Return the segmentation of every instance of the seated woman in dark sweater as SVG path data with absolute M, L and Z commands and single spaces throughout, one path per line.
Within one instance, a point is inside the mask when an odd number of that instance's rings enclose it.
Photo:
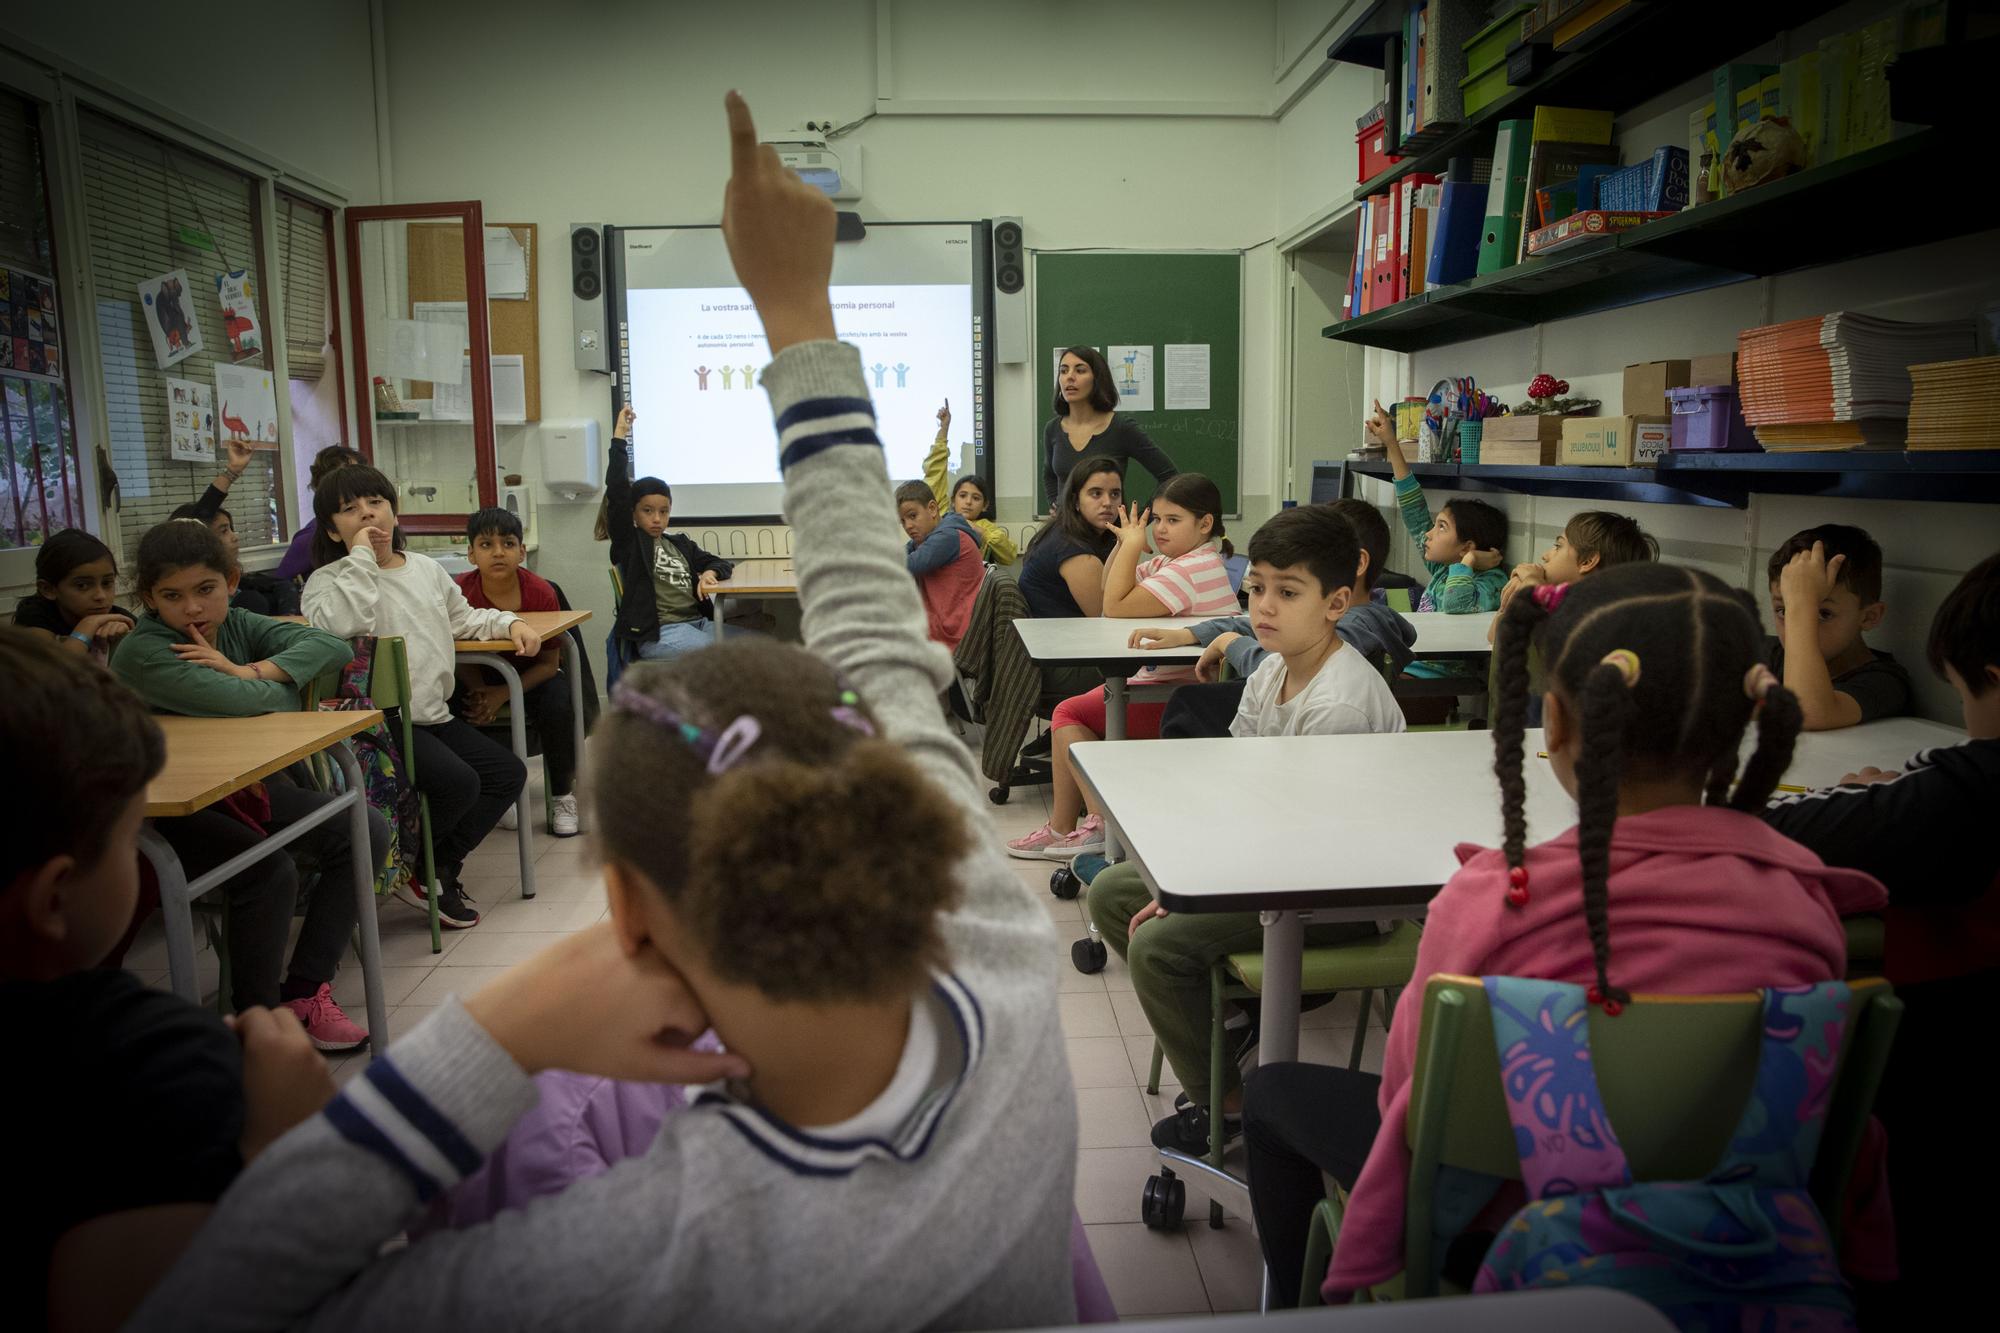
M 1056 492 L 1053 515 L 1032 536 L 1017 578 L 1031 615 L 1037 618 L 1095 617 L 1101 614 L 1105 563 L 1116 544 L 1114 532 L 1121 513 L 1122 483 L 1117 459 L 1094 455 L 1074 465 L 1064 486 Z
M 1129 462 L 1136 460 L 1152 474 L 1157 486 L 1179 472 L 1167 455 L 1132 421 L 1115 416 L 1118 396 L 1107 361 L 1094 347 L 1079 346 L 1066 349 L 1060 358 L 1052 417 L 1044 427 L 1045 485 L 1053 509 L 1063 480 L 1075 463 L 1086 457 L 1109 457 L 1117 463 L 1121 476 Z

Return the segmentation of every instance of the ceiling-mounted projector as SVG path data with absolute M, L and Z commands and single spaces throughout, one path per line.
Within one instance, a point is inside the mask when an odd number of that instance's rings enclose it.
M 861 147 L 858 143 L 847 145 L 841 153 L 830 150 L 825 139 L 804 131 L 792 131 L 785 137 L 766 141 L 777 153 L 782 164 L 799 175 L 804 182 L 820 190 L 833 200 L 858 200 L 862 194 L 860 176 Z

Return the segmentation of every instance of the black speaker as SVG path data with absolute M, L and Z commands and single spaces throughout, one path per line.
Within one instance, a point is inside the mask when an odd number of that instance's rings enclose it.
M 996 220 L 993 228 L 994 270 L 994 283 L 999 292 L 1010 295 L 1021 292 L 1025 285 L 1025 259 L 1022 228 L 1018 219 L 1004 218 Z
M 606 323 L 605 269 L 601 228 L 595 224 L 570 224 L 570 257 L 572 286 L 575 365 L 580 370 L 608 371 Z

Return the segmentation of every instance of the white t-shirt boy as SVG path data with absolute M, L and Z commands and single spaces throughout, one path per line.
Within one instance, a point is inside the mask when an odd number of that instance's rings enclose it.
M 1287 676 L 1285 659 L 1274 652 L 1250 675 L 1230 731 L 1236 737 L 1263 737 L 1404 732 L 1406 721 L 1387 683 L 1363 654 L 1343 646 L 1323 664 L 1305 689 L 1286 702 L 1279 702 Z

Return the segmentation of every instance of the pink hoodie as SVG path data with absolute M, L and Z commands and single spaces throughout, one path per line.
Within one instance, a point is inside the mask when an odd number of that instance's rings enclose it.
M 1633 992 L 1726 993 L 1844 977 L 1847 950 L 1840 916 L 1881 910 L 1888 898 L 1881 884 L 1867 874 L 1833 867 L 1752 816 L 1717 807 L 1675 806 L 1616 821 L 1609 876 L 1610 978 Z M 1379 1100 L 1383 1123 L 1346 1208 L 1324 1293 L 1332 1301 L 1401 1272 L 1409 1159 L 1405 1130 L 1425 980 L 1434 973 L 1533 977 L 1587 984 L 1594 980 L 1592 953 L 1582 911 L 1576 828 L 1525 851 L 1530 902 L 1518 910 L 1506 905 L 1507 867 L 1501 852 L 1463 843 L 1455 850 L 1463 865 L 1431 903 L 1412 982 L 1401 994 L 1388 1040 Z

